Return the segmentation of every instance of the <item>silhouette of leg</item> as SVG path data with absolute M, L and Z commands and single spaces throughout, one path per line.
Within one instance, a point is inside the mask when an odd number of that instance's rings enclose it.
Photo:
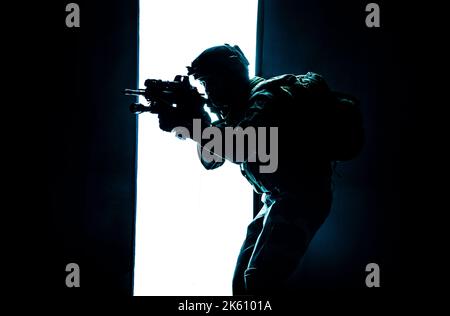
M 296 268 L 304 254 L 312 238 L 325 219 L 329 212 L 331 204 L 331 191 L 323 192 L 306 192 L 293 196 L 283 197 L 272 205 L 267 214 L 263 229 L 256 241 L 247 268 L 244 273 L 245 286 L 246 294 L 264 294 L 279 293 L 287 290 L 285 283 Z
M 250 258 L 252 254 L 258 237 L 262 231 L 263 227 L 264 216 L 266 212 L 266 206 L 264 206 L 258 214 L 248 226 L 246 238 L 240 250 L 233 278 L 233 295 L 242 295 L 246 294 L 245 284 L 244 279 L 244 273 L 247 268 Z

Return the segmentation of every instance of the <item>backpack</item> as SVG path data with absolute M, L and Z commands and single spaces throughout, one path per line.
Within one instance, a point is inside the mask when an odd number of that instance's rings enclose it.
M 312 72 L 302 75 L 294 75 L 290 74 L 278 76 L 260 82 L 253 88 L 251 100 L 270 95 L 280 101 L 276 103 L 287 104 L 286 113 L 291 125 L 300 126 L 297 130 L 301 133 L 304 141 L 309 141 L 312 145 L 308 148 L 315 148 L 316 151 L 320 150 L 320 154 L 325 154 L 330 161 L 345 161 L 353 159 L 359 154 L 362 149 L 364 141 L 364 134 L 362 114 L 359 101 L 355 98 L 347 94 L 330 90 L 322 76 Z

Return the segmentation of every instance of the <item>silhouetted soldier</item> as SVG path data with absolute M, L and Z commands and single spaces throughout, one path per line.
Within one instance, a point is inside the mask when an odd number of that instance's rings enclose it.
M 332 200 L 331 179 L 333 161 L 352 159 L 362 146 L 362 129 L 337 130 L 345 121 L 336 122 L 336 95 L 331 92 L 322 77 L 314 73 L 299 76 L 285 75 L 266 80 L 259 77 L 249 78 L 247 60 L 239 47 L 226 44 L 207 49 L 198 56 L 188 68 L 188 74 L 201 81 L 209 98 L 211 111 L 218 115 L 219 120 L 212 123 L 201 107 L 182 120 L 173 113 L 159 113 L 160 127 L 168 132 L 178 125 L 188 125 L 192 118 L 200 118 L 204 127 L 212 125 L 219 127 L 278 127 L 278 169 L 272 173 L 260 173 L 261 161 L 239 163 L 243 174 L 253 186 L 255 191 L 262 196 L 264 206 L 248 226 L 247 235 L 239 254 L 233 280 L 233 294 L 267 294 L 288 291 L 287 281 L 298 265 L 314 235 L 329 214 Z M 223 162 L 201 160 L 206 169 L 213 169 L 221 166 Z

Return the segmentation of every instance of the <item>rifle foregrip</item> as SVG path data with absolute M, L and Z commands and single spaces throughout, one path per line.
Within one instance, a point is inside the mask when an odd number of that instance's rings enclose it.
M 135 114 L 139 114 L 143 112 L 147 112 L 151 111 L 151 107 L 149 106 L 145 106 L 139 103 L 133 103 L 129 106 L 130 112 L 131 112 Z

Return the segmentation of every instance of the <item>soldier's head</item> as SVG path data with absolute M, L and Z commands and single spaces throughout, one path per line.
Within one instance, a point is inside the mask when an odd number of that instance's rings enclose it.
M 192 63 L 188 68 L 188 74 L 201 81 L 210 100 L 213 104 L 213 111 L 225 115 L 236 110 L 244 104 L 248 96 L 249 80 L 248 67 L 249 63 L 245 56 L 238 46 L 232 46 L 228 44 L 217 46 L 209 48 L 202 52 Z

